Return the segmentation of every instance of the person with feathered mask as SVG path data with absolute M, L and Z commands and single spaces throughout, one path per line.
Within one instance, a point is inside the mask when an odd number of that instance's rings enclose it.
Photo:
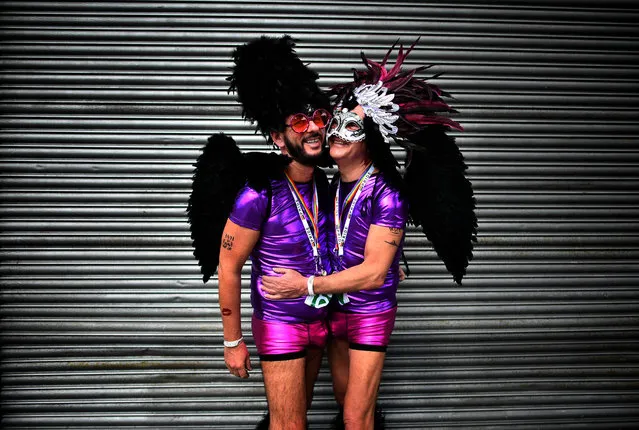
M 341 410 L 334 422 L 334 428 L 359 429 L 383 429 L 384 416 L 376 403 L 386 351 L 394 325 L 397 308 L 396 294 L 401 275 L 400 265 L 407 221 L 421 226 L 457 283 L 461 282 L 472 254 L 476 231 L 475 203 L 471 186 L 464 174 L 466 167 L 453 138 L 446 134 L 447 129 L 463 129 L 447 115 L 455 111 L 442 99 L 448 95 L 436 86 L 414 76 L 422 68 L 403 72 L 401 66 L 414 45 L 405 51 L 400 46 L 396 64 L 388 70 L 386 65 L 393 46 L 379 64 L 362 56 L 367 70 L 355 72 L 353 82 L 334 86 L 329 93 L 334 97 L 333 117 L 328 127 L 327 136 L 331 156 L 339 168 L 332 185 L 334 235 L 332 244 L 334 273 L 328 276 L 304 276 L 290 269 L 276 268 L 277 275 L 264 277 L 262 287 L 268 299 L 289 299 L 306 294 L 332 295 L 329 324 L 332 337 L 328 350 L 335 397 Z M 406 171 L 403 176 L 390 147 L 391 139 L 408 151 Z

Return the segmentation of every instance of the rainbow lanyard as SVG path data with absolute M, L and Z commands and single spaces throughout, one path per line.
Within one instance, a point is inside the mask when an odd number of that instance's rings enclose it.
M 344 253 L 344 247 L 353 212 L 357 202 L 366 183 L 374 171 L 374 167 L 372 163 L 359 179 L 357 183 L 344 200 L 341 210 L 341 215 L 339 205 L 341 178 L 339 178 L 334 202 L 334 210 L 336 241 L 338 256 L 342 257 Z M 343 231 L 341 231 L 341 219 L 348 204 L 350 205 L 344 225 Z
M 298 212 L 298 214 L 303 225 L 313 252 L 313 255 L 315 259 L 317 273 L 323 273 L 319 249 L 320 247 L 318 229 L 319 209 L 318 195 L 315 180 L 313 180 L 313 185 L 312 208 L 309 209 L 294 182 L 286 172 L 285 173 L 289 187 Z M 312 227 L 312 231 L 308 221 L 310 220 Z

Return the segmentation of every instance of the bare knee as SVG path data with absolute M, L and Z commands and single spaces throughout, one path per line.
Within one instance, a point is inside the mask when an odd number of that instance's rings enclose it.
M 270 412 L 270 423 L 269 430 L 306 430 L 306 414 L 292 414 L 288 411 L 279 411 L 275 413 Z
M 279 402 L 274 405 L 269 404 L 270 423 L 269 430 L 305 430 L 307 422 L 306 408 L 303 408 L 299 399 L 290 398 L 285 402 Z
M 347 406 L 344 410 L 344 425 L 346 430 L 364 430 L 373 429 L 374 419 L 374 408 L 352 408 Z
M 339 339 L 333 339 L 328 348 L 328 356 L 331 372 L 334 396 L 337 403 L 340 407 L 344 406 L 349 376 L 349 349 L 347 341 Z
M 323 356 L 323 349 L 311 347 L 312 348 L 308 348 L 308 352 L 306 357 L 305 370 L 306 398 L 306 409 L 309 410 L 312 403 L 314 391 L 314 386 L 317 379 Z
M 335 390 L 334 393 L 334 397 L 336 401 L 337 404 L 342 408 L 344 407 L 345 399 L 345 392 Z
M 359 399 L 354 402 L 351 396 L 345 403 L 343 412 L 344 414 L 344 420 L 346 430 L 363 429 L 373 429 L 375 403 L 375 399 Z

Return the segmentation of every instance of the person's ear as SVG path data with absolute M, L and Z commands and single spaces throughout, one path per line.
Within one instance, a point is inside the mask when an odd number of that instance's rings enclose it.
M 271 138 L 273 142 L 280 150 L 285 151 L 286 151 L 286 149 L 282 132 L 275 131 L 271 131 L 270 134 Z

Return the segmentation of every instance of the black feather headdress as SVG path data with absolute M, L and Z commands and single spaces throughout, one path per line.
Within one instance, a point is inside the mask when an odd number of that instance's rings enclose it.
M 333 97 L 335 109 L 347 108 L 351 109 L 359 104 L 363 107 L 367 149 L 373 162 L 386 178 L 409 202 L 411 222 L 416 226 L 420 226 L 456 283 L 460 284 L 472 257 L 473 244 L 476 240 L 477 222 L 472 185 L 465 175 L 467 167 L 453 137 L 446 135 L 449 129 L 463 130 L 461 125 L 448 116 L 456 111 L 443 100 L 450 95 L 435 85 L 415 76 L 419 72 L 431 66 L 402 71 L 402 64 L 417 42 L 405 51 L 401 45 L 394 65 L 388 70 L 386 66 L 395 45 L 391 47 L 380 63 L 370 60 L 361 53 L 366 70 L 354 70 L 354 79 L 350 82 L 333 86 L 328 93 Z M 397 170 L 399 166 L 390 149 L 390 138 L 407 151 L 407 165 L 403 179 Z
M 242 153 L 231 136 L 219 133 L 210 137 L 195 165 L 192 184 L 192 192 L 189 198 L 187 210 L 195 256 L 200 266 L 204 283 L 214 274 L 219 264 L 219 254 L 223 231 L 239 190 L 246 184 L 257 190 L 266 190 L 270 194 L 270 180 L 279 177 L 292 158 L 274 153 L 254 152 Z M 257 123 L 258 127 L 265 136 L 270 139 L 270 131 L 283 131 L 286 117 L 294 113 L 320 108 L 329 109 L 328 97 L 320 90 L 316 82 L 318 75 L 301 62 L 294 50 L 295 44 L 289 36 L 274 38 L 263 36 L 235 49 L 233 54 L 234 66 L 230 78 L 230 90 L 237 91 L 238 99 L 242 105 L 244 118 Z M 322 164 L 331 163 L 326 153 Z
M 322 108 L 329 109 L 328 97 L 322 92 L 317 84 L 318 75 L 301 61 L 295 51 L 295 43 L 290 36 L 275 38 L 263 36 L 235 49 L 233 55 L 234 65 L 231 76 L 227 79 L 230 83 L 229 91 L 235 91 L 243 108 L 242 114 L 244 118 L 252 122 L 257 122 L 258 129 L 267 137 L 270 131 L 282 131 L 286 117 L 292 114 Z

